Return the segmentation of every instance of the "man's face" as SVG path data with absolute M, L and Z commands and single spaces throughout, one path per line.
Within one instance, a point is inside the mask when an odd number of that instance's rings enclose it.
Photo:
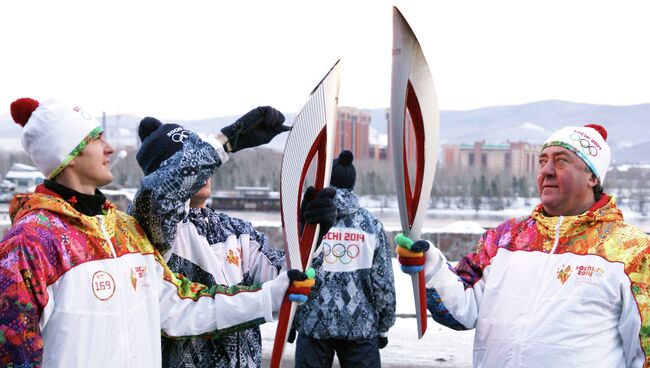
M 206 184 L 202 187 L 191 197 L 190 204 L 191 207 L 195 208 L 204 207 L 206 200 L 210 198 L 211 194 L 211 178 L 208 178 Z
M 70 165 L 77 175 L 82 183 L 86 185 L 90 185 L 96 187 L 100 187 L 109 183 L 113 180 L 113 176 L 110 170 L 110 157 L 114 152 L 113 148 L 104 138 L 102 133 L 98 138 L 90 142 L 73 160 Z
M 582 213 L 594 203 L 593 188 L 598 182 L 582 160 L 574 153 L 560 146 L 552 146 L 544 149 L 539 156 L 539 170 L 537 180 L 538 190 L 544 210 L 552 216 L 567 215 L 577 215 Z

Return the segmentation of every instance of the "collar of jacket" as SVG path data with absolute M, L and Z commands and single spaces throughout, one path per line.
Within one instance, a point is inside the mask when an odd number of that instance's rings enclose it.
M 335 187 L 337 192 L 334 199 L 337 209 L 337 221 L 341 218 L 357 212 L 359 208 L 359 201 L 357 197 L 353 194 L 352 190 Z
M 9 207 L 9 212 L 12 223 L 16 223 L 24 216 L 31 212 L 39 210 L 46 210 L 68 218 L 74 218 L 81 224 L 85 224 L 92 227 L 96 227 L 97 220 L 93 220 L 95 216 L 90 216 L 82 213 L 75 209 L 70 203 L 66 201 L 57 193 L 48 189 L 42 184 L 37 186 L 34 193 L 30 193 L 18 194 L 13 197 Z M 113 204 L 109 201 L 105 199 L 102 209 L 102 214 L 107 217 L 114 218 L 115 213 Z
M 561 238 L 571 237 L 584 232 L 586 228 L 594 226 L 598 223 L 623 220 L 622 212 L 617 207 L 615 198 L 603 193 L 603 196 L 589 209 L 580 215 L 570 216 L 550 216 L 544 213 L 541 203 L 534 209 L 531 217 L 536 221 L 539 231 L 544 235 L 555 238 L 555 227 L 562 217 L 559 232 Z
M 71 205 L 77 211 L 87 216 L 94 216 L 102 214 L 107 200 L 105 196 L 97 188 L 94 195 L 84 194 L 57 183 L 49 180 L 45 180 L 44 185 L 36 187 L 36 192 L 51 195 L 57 195 Z
M 148 240 L 143 228 L 139 226 L 135 219 L 123 212 L 116 210 L 109 200 L 105 200 L 104 210 L 101 216 L 89 216 L 81 213 L 73 208 L 71 204 L 54 192 L 42 187 L 38 188 L 34 193 L 19 194 L 13 197 L 9 207 L 12 224 L 20 229 L 28 227 L 32 227 L 44 231 L 51 227 L 54 235 L 59 230 L 67 228 L 72 232 L 74 228 L 84 234 L 81 239 L 82 243 L 77 243 L 80 252 L 92 248 L 103 249 L 103 254 L 108 256 L 114 252 L 119 256 L 128 253 L 155 254 L 152 244 Z

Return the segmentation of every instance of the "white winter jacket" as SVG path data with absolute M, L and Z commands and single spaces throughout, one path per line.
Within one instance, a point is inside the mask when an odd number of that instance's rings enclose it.
M 0 245 L 0 366 L 89 367 L 161 367 L 160 330 L 171 336 L 186 336 L 213 332 L 228 333 L 271 320 L 274 305 L 272 295 L 283 295 L 289 282 L 285 274 L 262 287 L 204 287 L 172 273 L 147 239 L 142 229 L 133 218 L 107 205 L 102 216 L 86 216 L 79 213 L 61 198 L 42 188 L 33 194 L 17 196 L 12 203 L 13 225 Z
M 474 347 L 474 366 L 480 367 L 646 367 L 650 350 L 650 242 L 647 235 L 622 221 L 622 215 L 612 198 L 606 197 L 582 215 L 553 217 L 544 215 L 539 206 L 530 217 L 510 220 L 484 234 L 476 252 L 468 255 L 453 268 L 445 264 L 444 256 L 436 249 L 430 250 L 425 268 L 427 276 L 428 306 L 435 320 L 455 329 L 476 329 Z

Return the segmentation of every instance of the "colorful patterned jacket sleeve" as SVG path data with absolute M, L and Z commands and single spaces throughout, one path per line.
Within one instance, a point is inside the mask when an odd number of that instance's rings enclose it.
M 391 248 L 382 224 L 376 219 L 377 229 L 377 246 L 371 273 L 373 292 L 375 299 L 375 305 L 378 315 L 378 333 L 386 333 L 395 323 L 396 298 L 394 282 L 394 276 L 392 271 Z
M 621 315 L 618 328 L 623 343 L 624 353 L 628 366 L 650 366 L 650 238 L 645 234 L 635 229 L 621 234 L 616 234 L 616 246 L 625 249 L 643 249 L 631 262 L 626 262 L 625 272 L 629 278 L 631 286 L 631 294 L 627 292 L 622 293 L 623 297 Z M 638 349 L 639 339 L 642 351 Z
M 16 227 L 10 231 L 0 245 L 0 366 L 7 367 L 11 363 L 16 367 L 35 367 L 41 365 L 43 350 L 43 341 L 39 324 L 44 309 L 48 302 L 47 284 L 60 274 L 57 269 L 62 261 L 57 255 L 49 251 L 56 247 L 41 246 L 36 242 L 29 240 L 40 238 L 30 230 L 23 227 Z
M 196 134 L 192 133 L 181 150 L 162 163 L 158 170 L 145 177 L 128 211 L 145 229 L 150 240 L 158 251 L 164 254 L 170 249 L 174 241 L 177 225 L 186 216 L 185 202 L 205 184 L 216 168 L 220 166 L 222 162 L 217 151 L 224 148 L 214 146 L 201 140 Z

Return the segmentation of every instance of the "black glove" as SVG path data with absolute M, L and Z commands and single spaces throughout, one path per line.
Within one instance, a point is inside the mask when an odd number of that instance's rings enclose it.
M 388 342 L 388 338 L 385 336 L 377 336 L 378 340 L 378 345 L 379 349 L 382 349 L 387 346 Z
M 304 272 L 300 271 L 296 269 L 291 269 L 287 271 L 287 275 L 290 281 L 304 281 L 308 279 L 308 275 Z
M 288 336 L 287 342 L 289 343 L 293 343 L 295 341 L 296 337 L 296 329 L 293 328 L 292 327 Z
M 320 224 L 320 230 L 319 239 L 321 239 L 330 229 L 336 221 L 336 205 L 334 199 L 336 193 L 336 189 L 332 187 L 325 188 L 317 192 L 314 187 L 309 186 L 305 192 L 300 209 L 300 213 L 301 233 L 305 224 Z
M 430 243 L 425 240 L 418 240 L 413 243 L 410 250 L 415 253 L 424 252 L 428 251 L 430 246 L 429 244 Z
M 221 132 L 227 137 L 228 141 L 226 147 L 230 146 L 229 152 L 235 152 L 247 148 L 255 147 L 269 142 L 277 135 L 291 129 L 291 127 L 283 125 L 285 119 L 283 114 L 279 111 L 269 106 L 258 107 L 250 111 L 241 117 L 234 123 L 222 129 Z

